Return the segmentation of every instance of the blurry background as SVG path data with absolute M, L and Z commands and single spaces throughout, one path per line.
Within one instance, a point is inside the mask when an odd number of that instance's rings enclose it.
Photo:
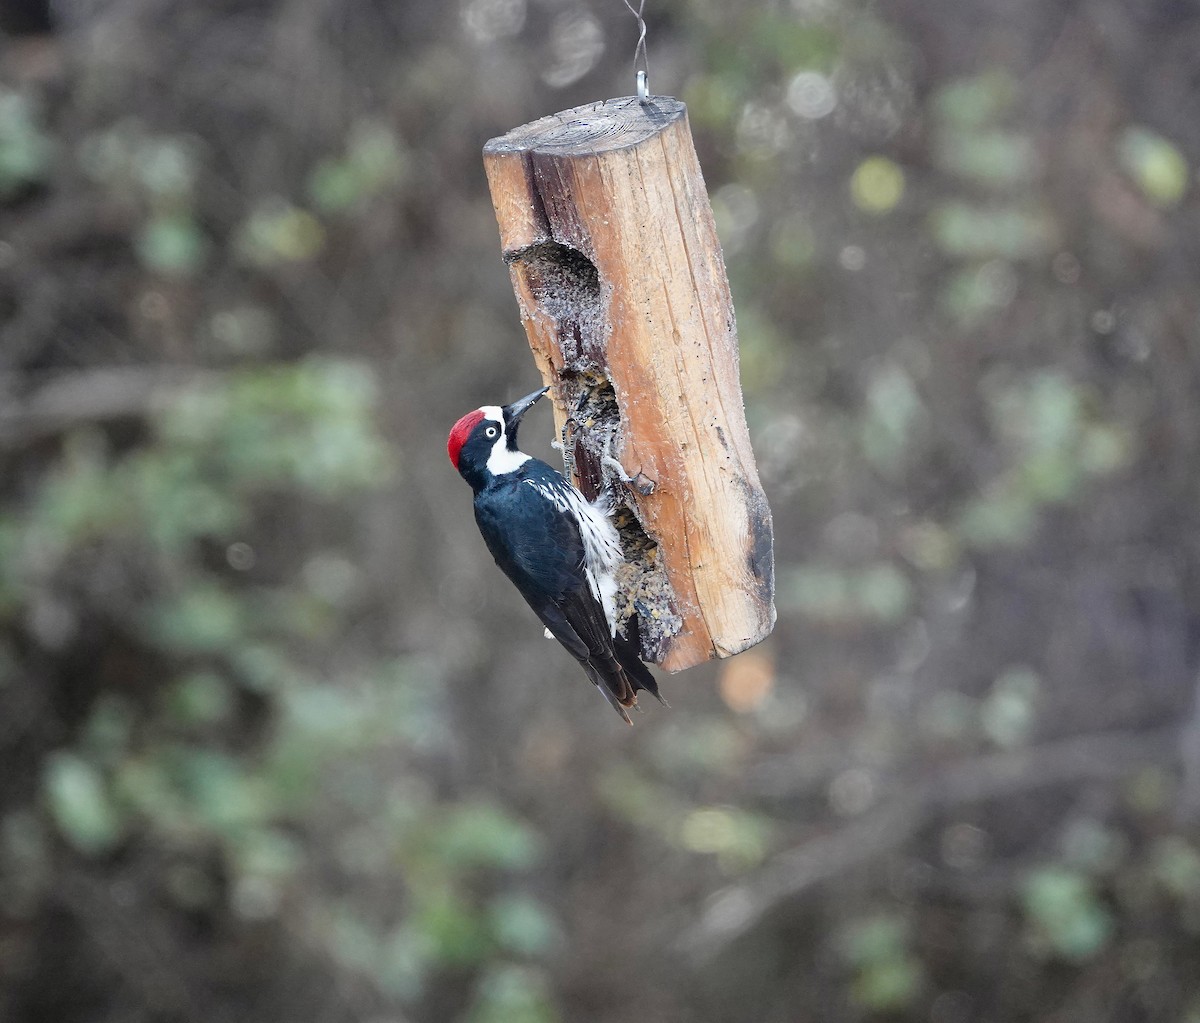
M 543 114 L 632 90 L 635 23 L 619 0 L 61 0 L 1 0 L 0 92 L 0 1018 L 9 1023 L 829 1021 L 1200 1021 L 1200 721 L 1195 708 L 1200 538 L 1200 118 L 1200 10 L 1187 0 L 649 1 L 651 85 L 687 101 L 737 300 L 747 412 L 776 524 L 779 622 L 772 639 L 735 660 L 663 680 L 671 703 L 624 727 L 541 630 L 486 555 L 443 443 L 463 411 L 525 394 L 537 383 L 504 266 L 479 158 L 484 140 Z M 524 437 L 549 457 L 550 413 L 538 411 Z

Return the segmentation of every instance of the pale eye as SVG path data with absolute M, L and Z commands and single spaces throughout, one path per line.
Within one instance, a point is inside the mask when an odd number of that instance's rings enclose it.
M 498 428 L 494 426 L 490 426 L 485 429 L 485 435 L 489 438 L 495 438 L 498 434 Z

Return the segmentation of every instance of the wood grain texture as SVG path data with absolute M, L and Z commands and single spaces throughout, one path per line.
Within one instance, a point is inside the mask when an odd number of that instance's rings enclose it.
M 580 489 L 592 495 L 615 474 L 607 454 L 654 489 L 615 484 L 637 520 L 621 531 L 628 558 L 640 565 L 628 582 L 627 613 L 635 615 L 645 655 L 672 671 L 744 650 L 768 635 L 774 623 L 772 518 L 757 473 L 744 414 L 733 306 L 716 230 L 682 102 L 657 96 L 645 106 L 632 97 L 589 105 L 534 121 L 486 144 L 484 161 L 505 255 L 531 347 L 543 377 L 553 388 L 556 423 L 569 439 L 567 455 Z

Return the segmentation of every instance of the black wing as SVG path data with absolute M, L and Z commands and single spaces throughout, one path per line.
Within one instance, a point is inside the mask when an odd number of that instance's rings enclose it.
M 584 573 L 584 546 L 576 520 L 540 493 L 537 488 L 515 481 L 507 485 L 482 491 L 475 500 L 475 512 L 480 531 L 498 566 L 504 571 L 552 635 L 580 662 L 588 676 L 625 720 L 629 720 L 624 708 L 636 705 L 636 690 L 647 689 L 657 697 L 657 684 L 626 641 L 614 640 L 601 603 L 592 592 Z

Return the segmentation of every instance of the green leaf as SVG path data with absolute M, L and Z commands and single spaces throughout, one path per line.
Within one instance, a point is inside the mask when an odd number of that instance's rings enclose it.
M 1191 901 L 1200 901 L 1200 852 L 1181 835 L 1168 835 L 1156 841 L 1151 853 L 1152 867 L 1155 878 L 1163 888 L 1179 899 Z
M 781 575 L 780 601 L 803 615 L 817 621 L 862 621 L 886 624 L 901 620 L 911 606 L 913 598 L 912 586 L 905 574 L 890 562 L 880 562 L 859 568 L 843 569 L 820 565 L 800 565 Z
M 1022 894 L 1025 911 L 1034 927 L 1035 947 L 1040 944 L 1050 953 L 1072 961 L 1085 961 L 1099 954 L 1107 944 L 1115 928 L 1111 915 L 1098 901 L 1089 878 L 1084 874 L 1059 866 L 1047 866 L 1034 871 L 1027 877 Z
M 133 172 L 147 191 L 159 199 L 190 199 L 197 173 L 197 160 L 193 144 L 187 139 L 169 136 L 142 139 L 134 148 L 131 154 L 133 159 Z
M 853 998 L 857 1003 L 870 1010 L 881 1012 L 900 1010 L 911 1004 L 920 991 L 923 984 L 923 972 L 921 964 L 915 959 L 904 957 L 875 964 L 864 970 L 852 985 L 851 992 Z
M 1168 208 L 1177 205 L 1187 190 L 1189 178 L 1189 168 L 1186 160 L 1175 145 L 1161 136 L 1143 127 L 1131 127 L 1122 135 L 1118 147 L 1119 158 L 1126 171 L 1151 201 L 1161 207 Z
M 248 623 L 243 603 L 238 597 L 214 584 L 198 583 L 177 596 L 164 598 L 149 614 L 147 620 L 148 630 L 157 643 L 170 650 L 182 653 L 224 652 L 234 645 Z
M 84 728 L 83 744 L 87 751 L 100 764 L 110 765 L 123 759 L 129 746 L 136 713 L 129 701 L 113 692 L 109 691 L 101 694 L 94 703 Z
M 234 835 L 246 827 L 260 825 L 271 818 L 273 809 L 261 777 L 253 774 L 235 757 L 208 749 L 176 748 L 170 754 L 171 775 L 185 803 L 205 827 L 218 834 Z
M 489 941 L 482 917 L 449 893 L 442 893 L 432 898 L 427 898 L 423 906 L 413 918 L 414 927 L 428 947 L 431 957 L 447 965 L 469 965 L 481 961 L 488 951 Z
M 900 621 L 907 613 L 913 602 L 912 587 L 906 575 L 891 563 L 879 563 L 864 568 L 854 583 L 856 599 L 862 617 L 883 623 Z
M 980 207 L 961 202 L 947 202 L 934 212 L 931 225 L 935 242 L 948 255 L 961 258 L 985 259 L 997 257 L 1013 260 L 1023 260 L 1044 254 L 1052 248 L 1054 235 L 1053 224 L 1047 215 L 1037 211 L 1006 206 Z
M 834 568 L 818 565 L 800 565 L 782 575 L 781 602 L 786 606 L 809 618 L 830 621 L 847 619 L 855 616 L 849 575 Z
M 1015 296 L 1017 284 L 1016 273 L 1005 259 L 993 258 L 979 264 L 969 265 L 952 273 L 943 285 L 939 297 L 940 305 L 960 326 L 970 329 L 984 321 L 988 315 L 1007 307 Z
M 932 735 L 942 739 L 961 740 L 971 735 L 976 718 L 977 702 L 959 691 L 946 689 L 937 692 L 931 696 L 922 709 L 921 726 Z
M 238 252 L 247 262 L 262 267 L 310 260 L 320 252 L 325 242 L 325 229 L 311 213 L 277 197 L 272 197 L 262 202 L 252 213 L 240 229 L 236 245 Z
M 328 922 L 325 940 L 330 953 L 336 962 L 347 968 L 370 975 L 374 973 L 381 954 L 381 940 L 349 907 L 339 906 L 334 909 L 332 917 Z
M 466 1019 L 466 1023 L 556 1023 L 559 1017 L 554 1010 L 541 974 L 531 969 L 507 964 L 498 964 L 490 968 L 480 983 L 476 999 Z
M 234 696 L 227 681 L 215 672 L 207 671 L 198 671 L 184 677 L 169 688 L 165 695 L 165 706 L 168 714 L 182 725 L 204 725 L 216 723 L 226 720 L 234 709 Z
M 452 807 L 434 835 L 435 846 L 440 856 L 448 865 L 460 867 L 483 866 L 517 869 L 532 866 L 541 853 L 535 834 L 525 825 L 490 803 L 472 802 Z
M 889 914 L 880 914 L 853 922 L 840 933 L 838 943 L 843 958 L 855 968 L 856 975 L 851 988 L 851 996 L 858 1004 L 875 1011 L 888 1011 L 902 1008 L 910 1003 L 919 992 L 924 982 L 923 966 L 909 951 L 911 937 L 909 923 L 901 917 Z
M 394 931 L 382 948 L 377 967 L 377 978 L 381 989 L 390 996 L 399 1000 L 409 1002 L 418 998 L 422 992 L 431 954 L 430 945 L 419 936 L 411 918 Z
M 503 948 L 518 955 L 537 956 L 547 951 L 555 941 L 559 933 L 554 921 L 542 904 L 529 896 L 501 896 L 493 902 L 489 909 L 490 928 L 495 939 Z
M 1036 721 L 1035 702 L 1041 683 L 1037 674 L 1026 666 L 1015 666 L 1007 669 L 996 679 L 988 696 L 983 702 L 980 709 L 981 723 L 984 733 L 1000 747 L 1013 748 L 1029 741 Z
M 934 97 L 932 105 L 936 117 L 943 122 L 961 129 L 965 128 L 976 129 L 984 126 L 1000 117 L 1010 109 L 1018 93 L 1019 85 L 1007 71 L 992 70 L 979 75 L 954 81 L 940 88 Z
M 351 131 L 344 156 L 326 158 L 318 163 L 309 176 L 308 192 L 317 208 L 330 213 L 341 212 L 386 189 L 401 184 L 407 171 L 406 155 L 399 140 L 389 125 L 376 120 L 366 119 L 358 122 Z
M 900 367 L 890 364 L 881 367 L 872 374 L 866 393 L 866 414 L 861 425 L 861 436 L 864 453 L 874 466 L 885 473 L 902 469 L 905 454 L 918 435 L 926 417 L 926 409 L 910 377 Z
M 765 858 L 769 827 L 763 818 L 728 807 L 713 806 L 696 808 L 684 816 L 680 824 L 678 842 L 693 852 L 716 855 L 723 869 L 732 872 L 756 865 Z
M 253 828 L 240 835 L 235 843 L 233 859 L 237 871 L 244 875 L 267 879 L 277 882 L 292 877 L 305 861 L 304 848 L 292 838 L 280 830 L 271 828 Z
M 37 122 L 35 110 L 31 100 L 21 93 L 0 87 L 0 200 L 17 194 L 25 187 L 45 180 L 49 175 L 53 150 L 51 141 Z
M 853 922 L 844 929 L 839 938 L 839 946 L 844 957 L 852 964 L 861 965 L 886 961 L 905 953 L 908 945 L 910 930 L 908 923 L 903 918 L 893 915 L 881 914 Z
M 87 855 L 100 855 L 113 849 L 119 843 L 122 833 L 122 823 L 119 813 L 111 801 L 107 787 L 101 774 L 92 764 L 72 752 L 60 751 L 50 755 L 44 768 L 43 787 L 49 811 L 60 832 L 76 849 Z
M 1106 827 L 1099 821 L 1092 818 L 1084 817 L 1071 822 L 1064 830 L 1062 841 L 1063 857 L 1066 863 L 1095 874 L 1109 871 L 1118 867 L 1128 851 L 1128 842 L 1120 831 Z
M 318 209 L 328 212 L 337 212 L 353 206 L 363 194 L 363 185 L 358 174 L 353 166 L 344 160 L 325 160 L 318 164 L 311 174 L 308 186 L 309 193 Z
M 739 43 L 737 60 L 744 66 L 746 47 L 752 47 L 751 51 L 776 60 L 784 70 L 803 69 L 831 70 L 841 48 L 839 38 L 834 30 L 813 20 L 799 18 L 785 11 L 761 10 L 752 16 L 749 28 L 749 37 Z
M 937 147 L 937 161 L 943 169 L 964 179 L 994 189 L 1012 188 L 1030 182 L 1035 176 L 1038 169 L 1037 151 L 1029 137 L 1012 132 L 992 130 L 991 131 L 947 132 L 940 137 Z
M 169 276 L 182 277 L 191 276 L 202 267 L 207 251 L 207 243 L 197 224 L 189 213 L 172 213 L 154 217 L 139 231 L 135 243 L 137 253 L 142 263 L 149 269 Z
M 350 137 L 348 147 L 348 158 L 366 194 L 372 194 L 399 183 L 403 179 L 406 169 L 406 156 L 399 140 L 389 125 L 376 120 L 364 119 L 355 124 Z
M 968 543 L 984 548 L 1018 545 L 1031 537 L 1037 525 L 1037 510 L 1026 495 L 1016 493 L 1011 487 L 999 486 L 981 497 L 970 500 L 964 507 L 958 519 L 957 530 Z

